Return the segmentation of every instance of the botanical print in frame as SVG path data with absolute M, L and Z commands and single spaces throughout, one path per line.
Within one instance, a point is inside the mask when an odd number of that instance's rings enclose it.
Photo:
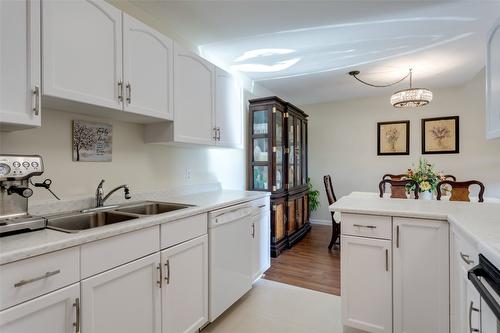
M 80 120 L 73 120 L 73 161 L 92 162 L 110 162 L 112 159 L 112 124 L 92 122 Z
M 410 121 L 393 121 L 391 122 L 381 122 L 377 123 L 377 155 L 409 155 L 410 135 Z
M 422 119 L 422 154 L 436 154 L 459 153 L 459 116 L 452 116 L 450 117 L 443 117 Z

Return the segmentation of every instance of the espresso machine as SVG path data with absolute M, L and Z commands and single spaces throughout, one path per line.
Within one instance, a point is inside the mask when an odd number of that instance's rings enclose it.
M 44 170 L 42 157 L 37 155 L 13 155 L 0 154 L 0 235 L 24 229 L 32 230 L 45 228 L 45 219 L 41 217 L 36 217 L 28 215 L 28 199 L 33 194 L 33 190 L 29 186 L 31 177 L 38 176 L 42 174 Z

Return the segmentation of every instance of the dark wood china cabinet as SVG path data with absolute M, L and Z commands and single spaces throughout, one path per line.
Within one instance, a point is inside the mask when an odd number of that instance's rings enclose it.
M 290 248 L 302 238 L 310 229 L 309 219 L 307 181 L 307 114 L 295 106 L 277 97 L 268 97 L 250 100 L 250 106 L 248 168 L 248 190 L 271 192 L 271 253 L 273 257 L 277 256 L 286 248 Z

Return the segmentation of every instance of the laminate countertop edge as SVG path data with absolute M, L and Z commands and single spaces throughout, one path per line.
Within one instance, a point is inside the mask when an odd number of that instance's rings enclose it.
M 269 196 L 269 192 L 241 191 L 230 191 L 222 190 L 210 192 L 197 193 L 175 197 L 166 197 L 161 201 L 189 204 L 195 206 L 162 214 L 141 217 L 136 219 L 97 228 L 86 230 L 76 233 L 68 233 L 47 229 L 40 230 L 8 236 L 0 237 L 0 265 L 1 265 L 76 246 L 106 238 L 151 227 L 199 214 L 206 213 L 223 208 L 264 198 Z M 150 200 L 158 201 L 160 199 L 156 196 Z

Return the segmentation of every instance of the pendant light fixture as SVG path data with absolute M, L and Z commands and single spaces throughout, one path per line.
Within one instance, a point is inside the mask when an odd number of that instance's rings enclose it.
M 397 108 L 410 108 L 424 106 L 428 104 L 432 101 L 433 96 L 432 92 L 428 89 L 424 88 L 412 88 L 412 69 L 410 69 L 408 74 L 402 78 L 395 82 L 385 85 L 377 85 L 366 82 L 357 77 L 360 73 L 360 71 L 352 71 L 348 73 L 350 75 L 360 82 L 366 85 L 374 87 L 387 87 L 392 86 L 399 83 L 403 81 L 409 77 L 410 81 L 410 88 L 398 91 L 394 93 L 391 97 L 390 101 L 393 106 Z

